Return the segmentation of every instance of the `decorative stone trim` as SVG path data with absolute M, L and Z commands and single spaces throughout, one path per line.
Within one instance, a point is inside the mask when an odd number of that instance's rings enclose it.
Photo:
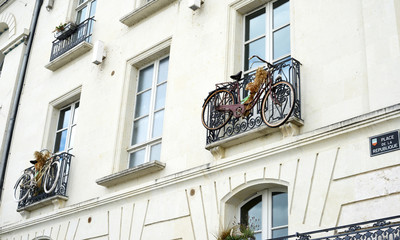
M 110 175 L 104 177 L 96 180 L 96 183 L 103 186 L 108 187 L 127 181 L 137 178 L 141 176 L 145 175 L 162 170 L 164 169 L 166 164 L 158 161 L 152 161 L 137 166 L 132 168 L 127 169 Z
M 167 6 L 176 0 L 153 0 L 142 6 L 136 9 L 135 9 L 120 19 L 120 23 L 121 22 L 129 27 L 139 22 L 157 11 Z

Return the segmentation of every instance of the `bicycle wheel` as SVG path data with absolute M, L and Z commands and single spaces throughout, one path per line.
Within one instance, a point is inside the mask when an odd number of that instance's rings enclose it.
M 14 187 L 14 200 L 18 202 L 19 202 L 25 199 L 29 194 L 31 190 L 31 184 L 34 179 L 34 178 L 33 174 L 29 172 L 30 173 L 25 172 L 22 176 L 20 176 L 16 183 Z
M 209 130 L 215 130 L 220 128 L 224 126 L 230 119 L 232 115 L 232 111 L 223 111 L 215 109 L 219 106 L 226 105 L 230 105 L 234 104 L 234 98 L 233 94 L 229 91 L 225 89 L 219 89 L 210 94 L 203 105 L 202 114 L 202 125 Z
M 263 120 L 267 126 L 272 127 L 270 128 L 278 127 L 285 123 L 290 116 L 293 111 L 294 107 L 295 97 L 295 93 L 291 84 L 285 81 L 281 81 L 273 85 L 271 89 L 267 93 L 264 97 L 262 104 L 261 113 Z
M 56 188 L 58 181 L 60 173 L 60 162 L 58 161 L 53 161 L 45 173 L 44 178 L 44 189 L 45 193 L 51 193 Z

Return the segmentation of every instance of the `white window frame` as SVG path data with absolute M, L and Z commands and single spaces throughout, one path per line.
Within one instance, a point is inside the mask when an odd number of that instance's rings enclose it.
M 78 12 L 83 9 L 83 8 L 87 6 L 88 7 L 86 13 L 86 14 L 83 21 L 82 22 L 89 18 L 90 16 L 91 9 L 92 7 L 92 3 L 95 1 L 96 1 L 96 8 L 97 6 L 97 0 L 87 0 L 83 1 L 80 5 L 78 0 L 78 5 L 75 9 L 76 13 L 76 17 L 75 21 L 77 24 L 78 18 L 77 20 L 78 14 Z M 81 23 L 80 21 L 79 25 Z
M 273 27 L 273 4 L 279 0 L 275 0 L 267 3 L 243 15 L 243 23 L 242 50 L 243 58 L 242 65 L 245 70 L 245 63 L 246 59 L 244 59 L 246 55 L 245 50 L 245 44 L 256 41 L 263 37 L 269 40 L 265 40 L 265 53 L 266 59 L 265 60 L 271 63 L 279 62 L 281 60 L 287 58 L 291 56 L 291 52 L 276 59 L 273 59 L 273 49 L 274 45 L 273 40 L 273 33 L 279 30 L 291 25 L 291 21 L 288 23 L 279 27 L 275 29 Z M 265 34 L 256 37 L 247 41 L 245 40 L 246 28 L 246 17 L 258 11 L 265 8 L 265 16 L 266 14 L 265 25 L 266 25 Z M 251 72 L 255 71 L 255 67 L 251 69 L 249 65 L 249 69 L 244 72 L 245 75 Z M 289 49 L 292 49 L 291 45 Z M 289 0 L 289 5 L 291 1 Z
M 64 150 L 56 152 L 69 152 L 73 150 L 73 146 L 71 147 L 70 147 L 72 128 L 76 127 L 77 123 L 75 122 L 74 124 L 76 105 L 78 102 L 80 108 L 80 100 L 77 100 L 72 103 L 67 105 L 63 107 L 58 110 L 58 115 L 57 119 L 55 132 L 54 137 L 54 144 L 53 148 L 55 152 L 56 151 L 57 135 L 57 133 L 67 130 L 67 134 L 66 139 L 65 146 Z M 61 114 L 62 111 L 70 106 L 71 108 L 71 113 L 69 121 L 67 127 L 59 129 L 56 128 L 58 128 L 58 124 L 60 120 Z
M 133 120 L 131 124 L 131 128 L 130 133 L 131 133 L 130 140 L 130 145 L 127 150 L 128 154 L 127 168 L 130 168 L 130 157 L 132 153 L 137 152 L 144 149 L 145 151 L 144 163 L 148 163 L 150 161 L 151 147 L 152 147 L 158 144 L 162 144 L 162 135 L 159 137 L 152 138 L 154 120 L 154 116 L 156 112 L 165 111 L 165 107 L 155 110 L 154 110 L 156 98 L 157 90 L 156 92 L 157 87 L 163 84 L 167 84 L 168 89 L 168 76 L 167 80 L 157 84 L 160 62 L 165 59 L 169 58 L 169 54 L 163 56 L 156 59 L 150 63 L 138 69 L 138 72 L 136 80 L 135 95 L 133 114 L 134 115 L 136 110 L 137 96 L 144 91 L 140 92 L 137 92 L 139 83 L 140 71 L 154 64 L 152 83 L 151 87 L 152 91 L 150 101 L 149 109 L 149 114 L 147 115 L 136 118 L 133 116 Z M 149 123 L 148 127 L 145 141 L 134 145 L 132 145 L 133 136 L 134 122 L 148 116 L 149 118 Z M 164 100 L 165 102 L 167 95 Z M 164 125 L 164 118 L 163 123 Z M 169 71 L 169 65 L 168 68 Z
M 237 216 L 239 216 L 239 222 L 241 218 L 241 208 L 246 204 L 255 198 L 261 195 L 262 197 L 262 225 L 261 232 L 262 230 L 262 235 L 261 239 L 268 239 L 272 238 L 272 231 L 275 230 L 284 228 L 288 227 L 288 225 L 284 225 L 273 228 L 272 225 L 272 194 L 275 192 L 282 192 L 287 193 L 287 190 L 284 188 L 271 188 L 256 193 L 256 194 L 247 199 L 240 204 L 237 209 Z

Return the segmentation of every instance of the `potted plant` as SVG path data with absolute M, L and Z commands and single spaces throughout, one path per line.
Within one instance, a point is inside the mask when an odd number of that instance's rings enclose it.
M 222 230 L 220 232 L 216 238 L 218 239 L 216 240 L 255 240 L 254 232 L 249 226 L 237 224 L 233 224 L 232 226 Z
M 56 38 L 60 40 L 63 40 L 67 38 L 75 31 L 76 27 L 76 25 L 75 24 L 71 22 L 66 22 L 68 23 L 61 23 L 57 26 L 55 28 L 53 32 L 54 32 L 55 39 Z

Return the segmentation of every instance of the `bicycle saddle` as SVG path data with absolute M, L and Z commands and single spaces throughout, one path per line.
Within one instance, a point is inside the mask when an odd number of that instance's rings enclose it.
M 238 81 L 240 80 L 242 75 L 242 71 L 238 72 L 237 74 L 233 75 L 230 76 L 231 79 Z

